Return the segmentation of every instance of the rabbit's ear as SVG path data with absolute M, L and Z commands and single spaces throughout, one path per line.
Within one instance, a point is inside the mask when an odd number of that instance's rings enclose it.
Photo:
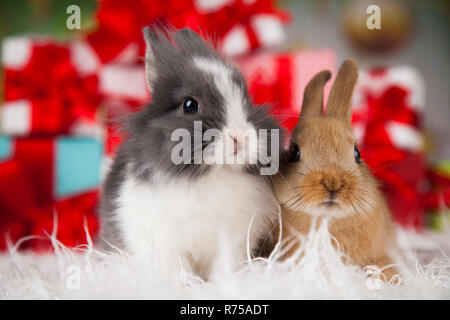
M 149 89 L 152 91 L 154 82 L 157 77 L 157 71 L 156 64 L 157 66 L 155 47 L 158 41 L 158 35 L 149 27 L 145 27 L 143 31 L 144 37 L 146 44 L 145 68 L 147 84 Z
M 323 104 L 323 89 L 326 82 L 330 79 L 331 75 L 330 71 L 324 70 L 317 74 L 313 77 L 305 88 L 303 102 L 301 112 L 301 116 L 318 116 L 322 114 Z
M 178 31 L 175 36 L 175 40 L 177 44 L 182 50 L 191 51 L 195 49 L 196 50 L 206 50 L 207 48 L 204 40 L 194 31 L 188 28 L 185 28 Z
M 351 118 L 351 101 L 353 94 L 354 88 L 357 82 L 358 76 L 358 68 L 355 62 L 351 60 L 346 60 L 342 65 L 330 92 L 325 112 L 327 116 L 338 118 L 350 122 Z
M 302 108 L 300 117 L 296 127 L 294 128 L 293 135 L 297 136 L 299 124 L 302 117 L 318 116 L 322 115 L 323 103 L 323 90 L 326 82 L 330 79 L 331 75 L 330 71 L 324 70 L 314 76 L 310 81 L 306 87 L 304 93 Z

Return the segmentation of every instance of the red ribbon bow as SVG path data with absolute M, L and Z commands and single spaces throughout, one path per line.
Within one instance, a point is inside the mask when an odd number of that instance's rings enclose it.
M 19 99 L 28 99 L 32 105 L 32 118 L 27 120 L 31 122 L 31 132 L 52 134 L 63 133 L 68 133 L 71 126 L 76 120 L 83 119 L 94 121 L 96 111 L 99 105 L 101 97 L 98 91 L 98 80 L 96 75 L 82 76 L 77 72 L 70 60 L 70 52 L 68 48 L 60 45 L 50 44 L 36 44 L 32 50 L 31 58 L 27 65 L 21 70 L 6 69 L 5 78 L 5 101 L 11 101 Z
M 241 24 L 246 28 L 251 50 L 261 46 L 250 23 L 250 18 L 257 14 L 270 14 L 285 22 L 290 18 L 287 13 L 276 9 L 273 0 L 257 0 L 250 4 L 242 0 L 236 0 L 225 5 L 219 9 L 210 12 L 202 11 L 195 4 L 193 0 L 167 0 L 163 1 L 137 0 L 125 2 L 114 0 L 100 1 L 100 6 L 97 12 L 97 18 L 100 27 L 88 37 L 89 41 L 99 56 L 102 62 L 107 62 L 117 57 L 127 47 L 131 44 L 136 45 L 136 50 L 133 54 L 134 59 L 145 56 L 145 47 L 142 34 L 143 28 L 154 23 L 168 23 L 177 28 L 188 27 L 200 33 L 217 41 L 222 39 L 234 26 Z
M 404 123 L 416 128 L 420 128 L 420 116 L 407 104 L 407 98 L 410 92 L 401 86 L 394 85 L 389 87 L 380 95 L 376 95 L 369 89 L 362 89 L 368 108 L 353 114 L 353 121 L 365 123 L 365 133 L 361 146 L 365 160 L 375 175 L 381 182 L 381 187 L 385 192 L 396 221 L 405 226 L 422 227 L 424 220 L 424 204 L 422 195 L 425 191 L 422 186 L 426 180 L 426 165 L 422 154 L 401 149 L 394 144 L 387 129 L 387 122 L 394 121 Z

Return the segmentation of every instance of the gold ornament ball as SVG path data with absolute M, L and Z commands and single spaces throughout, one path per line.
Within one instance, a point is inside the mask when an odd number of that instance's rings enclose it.
M 413 29 L 413 19 L 411 11 L 403 1 L 389 1 L 361 1 L 357 1 L 351 2 L 345 10 L 342 16 L 342 24 L 345 35 L 358 50 L 374 53 L 389 53 L 403 46 L 411 36 Z M 373 13 L 367 13 L 366 11 L 369 6 L 374 4 L 380 7 L 380 29 L 369 29 L 367 26 L 367 21 Z

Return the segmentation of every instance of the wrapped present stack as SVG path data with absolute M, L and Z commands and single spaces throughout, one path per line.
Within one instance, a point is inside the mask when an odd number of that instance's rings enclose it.
M 6 249 L 8 239 L 13 243 L 23 236 L 34 235 L 33 239 L 23 243 L 23 247 L 31 247 L 37 250 L 44 250 L 50 246 L 49 236 L 53 231 L 60 241 L 67 245 L 74 246 L 86 242 L 85 229 L 94 234 L 97 230 L 96 207 L 103 149 L 102 144 L 102 128 L 98 110 L 101 99 L 98 89 L 98 76 L 93 73 L 86 73 L 76 68 L 77 53 L 73 45 L 62 44 L 46 39 L 32 39 L 23 37 L 7 39 L 2 45 L 5 93 L 3 105 L 0 110 L 0 199 L 0 230 L 6 237 L 0 240 L 0 248 Z
M 142 28 L 152 23 L 168 23 L 177 28 L 189 27 L 215 42 L 219 50 L 239 66 L 247 79 L 250 94 L 256 103 L 272 105 L 274 113 L 288 130 L 294 127 L 300 112 L 304 88 L 313 75 L 326 68 L 335 73 L 339 60 L 334 50 L 303 50 L 284 52 L 272 50 L 284 41 L 283 25 L 290 17 L 277 8 L 273 0 L 183 1 L 174 0 L 158 1 L 145 0 L 129 2 L 106 0 L 99 1 L 96 15 L 97 29 L 72 41 L 64 42 L 46 38 L 19 37 L 6 39 L 2 44 L 2 63 L 4 71 L 4 100 L 0 109 L 0 233 L 6 234 L 13 244 L 25 236 L 33 235 L 32 240 L 21 242 L 21 249 L 47 250 L 53 246 L 47 235 L 53 235 L 65 245 L 76 246 L 86 243 L 88 233 L 94 238 L 99 227 L 97 210 L 101 177 L 121 140 L 116 121 L 151 100 L 146 85 L 143 60 L 145 48 L 142 38 Z M 360 86 L 355 97 L 353 122 L 363 156 L 374 171 L 387 195 L 396 221 L 404 225 L 419 228 L 423 226 L 425 209 L 429 208 L 434 198 L 424 189 L 428 176 L 424 159 L 421 120 L 424 104 L 424 87 L 417 73 L 411 68 L 380 68 L 361 72 Z M 0 238 L 0 250 L 8 247 L 7 238 Z M 331 80 L 325 88 L 325 100 L 331 87 Z

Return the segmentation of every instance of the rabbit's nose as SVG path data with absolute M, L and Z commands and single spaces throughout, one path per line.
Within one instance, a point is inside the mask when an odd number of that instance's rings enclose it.
M 334 200 L 336 196 L 337 191 L 329 191 L 329 198 L 330 200 Z
M 331 197 L 333 198 L 336 194 L 342 187 L 342 181 L 339 179 L 335 177 L 326 177 L 321 180 L 321 183 L 327 191 L 329 191 Z

